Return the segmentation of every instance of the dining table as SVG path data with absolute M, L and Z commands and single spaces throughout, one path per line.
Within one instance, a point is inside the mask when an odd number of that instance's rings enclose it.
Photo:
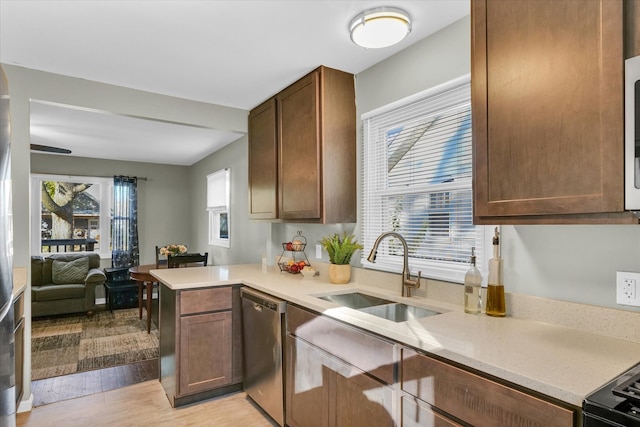
M 143 299 L 144 290 L 146 290 L 146 307 L 147 317 L 146 321 L 147 325 L 147 332 L 150 333 L 151 325 L 152 295 L 153 297 L 153 283 L 158 281 L 150 273 L 151 270 L 163 268 L 167 268 L 167 263 L 162 264 L 148 264 L 129 267 L 129 272 L 130 278 L 138 283 L 138 294 L 139 318 L 142 319 L 143 302 L 144 298 Z

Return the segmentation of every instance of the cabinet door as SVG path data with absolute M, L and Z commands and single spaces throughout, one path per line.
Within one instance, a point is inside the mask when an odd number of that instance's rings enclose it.
M 364 372 L 322 351 L 300 339 L 287 335 L 287 393 L 287 424 L 293 427 L 356 426 L 394 426 L 394 392 L 392 388 L 373 378 Z
M 321 171 L 319 86 L 318 71 L 309 74 L 277 95 L 278 116 L 279 162 L 279 213 L 281 219 L 304 219 L 319 220 L 321 216 Z
M 474 158 L 474 215 L 478 223 L 491 222 L 491 218 L 537 215 L 623 212 L 623 82 L 622 1 L 526 0 L 512 1 L 478 0 L 472 3 L 472 91 Z
M 277 156 L 276 103 L 275 98 L 271 98 L 251 111 L 249 115 L 249 151 L 248 155 L 249 163 L 249 214 L 251 219 L 277 219 Z
M 329 415 L 328 411 L 329 403 L 329 379 L 331 372 L 323 363 L 324 356 L 317 350 L 302 341 L 287 334 L 285 359 L 286 365 L 286 424 L 292 427 L 329 427 Z
M 373 427 L 395 427 L 393 407 L 393 391 L 387 386 L 364 373 L 344 364 L 339 364 L 331 377 L 332 381 L 330 405 L 330 425 L 340 427 L 362 426 Z
M 232 383 L 232 311 L 221 312 L 182 317 L 180 321 L 179 368 L 179 385 L 178 396 L 209 390 Z

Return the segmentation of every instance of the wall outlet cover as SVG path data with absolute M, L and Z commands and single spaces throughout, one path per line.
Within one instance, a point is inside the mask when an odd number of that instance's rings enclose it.
M 618 271 L 616 274 L 616 302 L 617 304 L 633 306 L 640 306 L 639 290 L 640 282 L 640 273 L 634 272 L 628 272 Z

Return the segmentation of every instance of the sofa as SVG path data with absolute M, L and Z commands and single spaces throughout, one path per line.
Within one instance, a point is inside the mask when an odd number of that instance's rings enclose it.
M 63 314 L 84 312 L 91 318 L 95 309 L 95 287 L 104 284 L 106 279 L 104 272 L 100 268 L 100 256 L 95 253 L 82 252 L 67 254 L 52 254 L 45 258 L 38 256 L 31 256 L 31 279 L 32 317 L 48 316 Z

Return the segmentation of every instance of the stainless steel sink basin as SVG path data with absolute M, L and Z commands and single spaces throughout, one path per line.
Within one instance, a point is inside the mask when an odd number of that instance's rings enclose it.
M 348 293 L 323 296 L 317 298 L 343 306 L 354 309 L 362 309 L 364 308 L 393 303 L 393 302 L 385 299 L 357 292 Z
M 396 322 L 401 322 L 441 314 L 440 312 L 420 307 L 413 306 L 402 303 L 398 303 L 378 297 L 358 292 L 321 296 L 317 298 L 373 315 L 378 317 Z
M 435 311 L 420 307 L 412 306 L 401 303 L 390 303 L 392 304 L 380 305 L 359 309 L 359 311 L 374 315 L 378 317 L 397 322 L 404 322 L 413 319 L 417 319 L 435 315 L 442 313 Z

